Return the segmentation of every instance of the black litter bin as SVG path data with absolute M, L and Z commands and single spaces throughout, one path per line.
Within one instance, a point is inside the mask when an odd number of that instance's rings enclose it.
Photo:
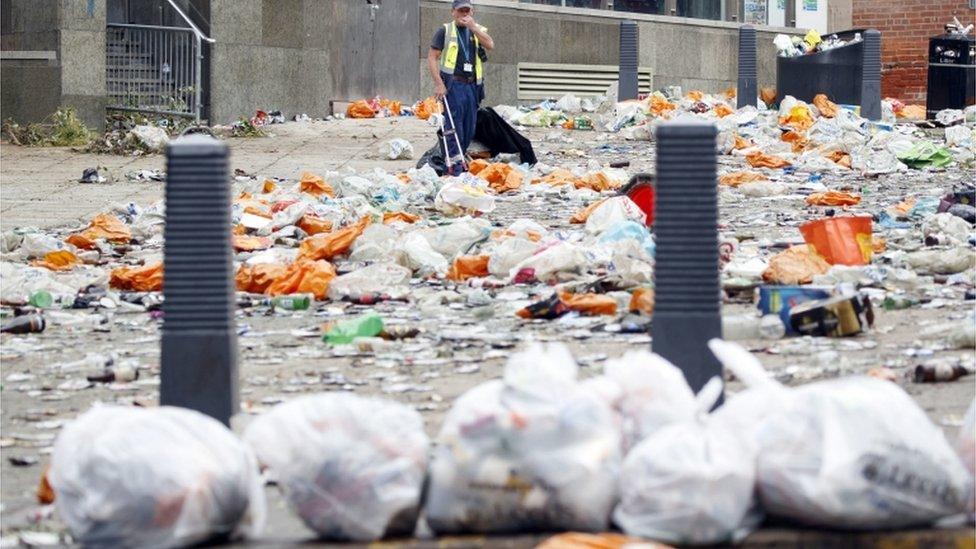
M 861 105 L 862 69 L 864 49 L 863 38 L 865 29 L 854 29 L 834 34 L 840 39 L 852 43 L 825 51 L 794 57 L 786 57 L 778 56 L 776 86 L 778 98 L 782 98 L 789 95 L 806 102 L 811 102 L 816 95 L 821 93 L 825 94 L 835 103 L 851 105 Z M 862 40 L 851 42 L 857 34 L 861 34 Z
M 930 38 L 929 47 L 929 59 L 927 83 L 927 118 L 933 119 L 938 111 L 945 109 L 962 109 L 976 102 L 976 48 L 976 40 L 972 37 L 952 33 Z

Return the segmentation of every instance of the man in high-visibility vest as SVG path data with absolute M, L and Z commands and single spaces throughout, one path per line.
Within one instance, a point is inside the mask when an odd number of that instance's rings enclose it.
M 486 51 L 493 49 L 494 43 L 486 29 L 474 21 L 471 0 L 454 0 L 452 4 L 453 20 L 443 25 L 435 32 L 427 58 L 428 69 L 435 85 L 435 94 L 439 100 L 446 96 L 462 150 L 458 154 L 464 154 L 474 135 L 479 103 L 484 96 L 483 85 L 483 61 L 479 51 L 482 47 Z M 448 158 L 452 155 L 450 151 L 444 151 Z

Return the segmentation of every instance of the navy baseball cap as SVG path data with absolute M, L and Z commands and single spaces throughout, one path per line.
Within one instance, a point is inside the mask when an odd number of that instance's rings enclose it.
M 472 8 L 472 4 L 471 0 L 453 0 L 452 5 L 452 9 Z

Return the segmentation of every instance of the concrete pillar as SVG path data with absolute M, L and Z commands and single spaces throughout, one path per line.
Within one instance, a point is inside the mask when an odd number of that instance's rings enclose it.
M 61 106 L 75 108 L 81 120 L 89 127 L 101 131 L 104 127 L 107 101 L 106 74 L 106 33 L 107 11 L 106 0 L 59 2 L 59 57 L 61 72 Z
M 234 320 L 234 279 L 231 248 L 230 191 L 227 145 L 213 138 L 199 133 L 173 141 L 167 150 L 166 216 L 164 254 L 164 319 L 162 341 L 160 403 L 197 410 L 229 425 L 230 418 L 239 410 L 236 330 Z
M 747 24 L 739 28 L 738 57 L 737 100 L 737 109 L 748 105 L 756 106 L 758 92 L 757 73 L 756 31 L 753 25 Z
M 880 120 L 882 115 L 881 104 L 881 33 L 875 29 L 869 29 L 864 32 L 863 37 L 864 44 L 863 51 L 861 95 L 861 116 L 869 120 L 876 121 Z
M 631 20 L 625 20 L 620 23 L 618 101 L 636 99 L 638 95 L 638 26 L 636 22 Z
M 692 389 L 697 393 L 711 377 L 722 375 L 721 365 L 706 345 L 710 338 L 721 337 L 720 294 L 717 220 L 716 141 L 717 130 L 713 124 L 680 121 L 663 124 L 657 130 L 657 186 L 655 223 L 656 245 L 656 260 L 654 273 L 655 307 L 651 329 L 653 350 L 681 368 Z

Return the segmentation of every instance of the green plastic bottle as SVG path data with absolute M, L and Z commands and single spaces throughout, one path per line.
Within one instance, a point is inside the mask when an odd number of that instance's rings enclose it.
M 307 294 L 296 294 L 294 295 L 289 295 L 274 297 L 271 301 L 272 307 L 279 308 L 286 310 L 291 310 L 296 311 L 310 309 L 312 298 Z
M 29 299 L 29 304 L 35 307 L 43 309 L 48 308 L 53 304 L 53 297 L 51 293 L 43 290 L 32 293 Z
M 324 336 L 323 340 L 330 345 L 347 344 L 359 337 L 373 337 L 378 335 L 383 329 L 383 321 L 379 314 L 372 312 L 357 318 L 336 323 Z

